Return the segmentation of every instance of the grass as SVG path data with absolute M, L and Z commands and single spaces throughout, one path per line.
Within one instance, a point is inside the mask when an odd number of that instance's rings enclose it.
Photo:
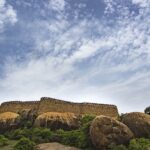
M 9 145 L 2 147 L 0 147 L 0 150 L 13 150 L 13 147 L 17 142 L 18 141 L 10 140 L 8 144 L 9 144 Z

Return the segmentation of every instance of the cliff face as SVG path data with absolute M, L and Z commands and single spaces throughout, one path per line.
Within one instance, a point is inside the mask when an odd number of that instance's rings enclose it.
M 18 101 L 12 102 L 6 102 L 1 104 L 0 109 L 0 113 L 9 111 L 10 112 L 14 112 L 16 113 L 24 109 L 37 109 L 39 115 L 40 114 L 47 112 L 69 112 L 77 114 L 88 114 L 99 115 L 103 115 L 113 117 L 117 117 L 118 115 L 118 111 L 116 106 L 114 105 L 99 104 L 89 103 L 76 103 L 68 102 L 56 99 L 44 97 L 39 101 L 23 102 L 16 102 Z

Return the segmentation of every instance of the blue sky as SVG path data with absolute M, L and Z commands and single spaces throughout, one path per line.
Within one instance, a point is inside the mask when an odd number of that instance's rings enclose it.
M 0 0 L 0 96 L 1 102 L 8 100 L 37 100 L 44 96 L 53 97 L 61 99 L 70 100 L 76 102 L 89 102 L 115 104 L 118 106 L 120 112 L 139 111 L 143 111 L 146 106 L 150 105 L 150 32 L 150 0 L 41 0 Z

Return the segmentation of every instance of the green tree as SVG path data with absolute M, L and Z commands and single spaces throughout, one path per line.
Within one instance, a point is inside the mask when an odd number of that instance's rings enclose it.
M 145 113 L 150 115 L 150 106 L 146 108 L 145 109 L 144 111 Z

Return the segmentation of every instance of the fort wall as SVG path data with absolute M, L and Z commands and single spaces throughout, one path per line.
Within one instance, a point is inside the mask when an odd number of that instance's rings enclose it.
M 13 101 L 11 102 L 5 102 L 1 104 L 0 109 L 0 113 L 3 112 L 9 112 L 7 111 L 12 112 L 13 112 L 17 113 L 22 110 L 25 109 L 38 109 L 39 105 L 39 101 L 33 101 L 25 102 L 17 101 Z
M 35 109 L 39 112 L 37 113 L 40 114 L 47 112 L 71 112 L 79 115 L 82 114 L 87 114 L 100 115 L 104 115 L 112 117 L 117 117 L 118 115 L 118 111 L 116 106 L 114 105 L 103 104 L 87 103 L 77 103 L 69 102 L 52 98 L 43 97 L 40 101 L 33 101 L 23 102 L 19 101 L 9 102 L 2 103 L 0 107 L 0 113 L 8 111 L 17 113 L 22 110 L 27 109 Z

